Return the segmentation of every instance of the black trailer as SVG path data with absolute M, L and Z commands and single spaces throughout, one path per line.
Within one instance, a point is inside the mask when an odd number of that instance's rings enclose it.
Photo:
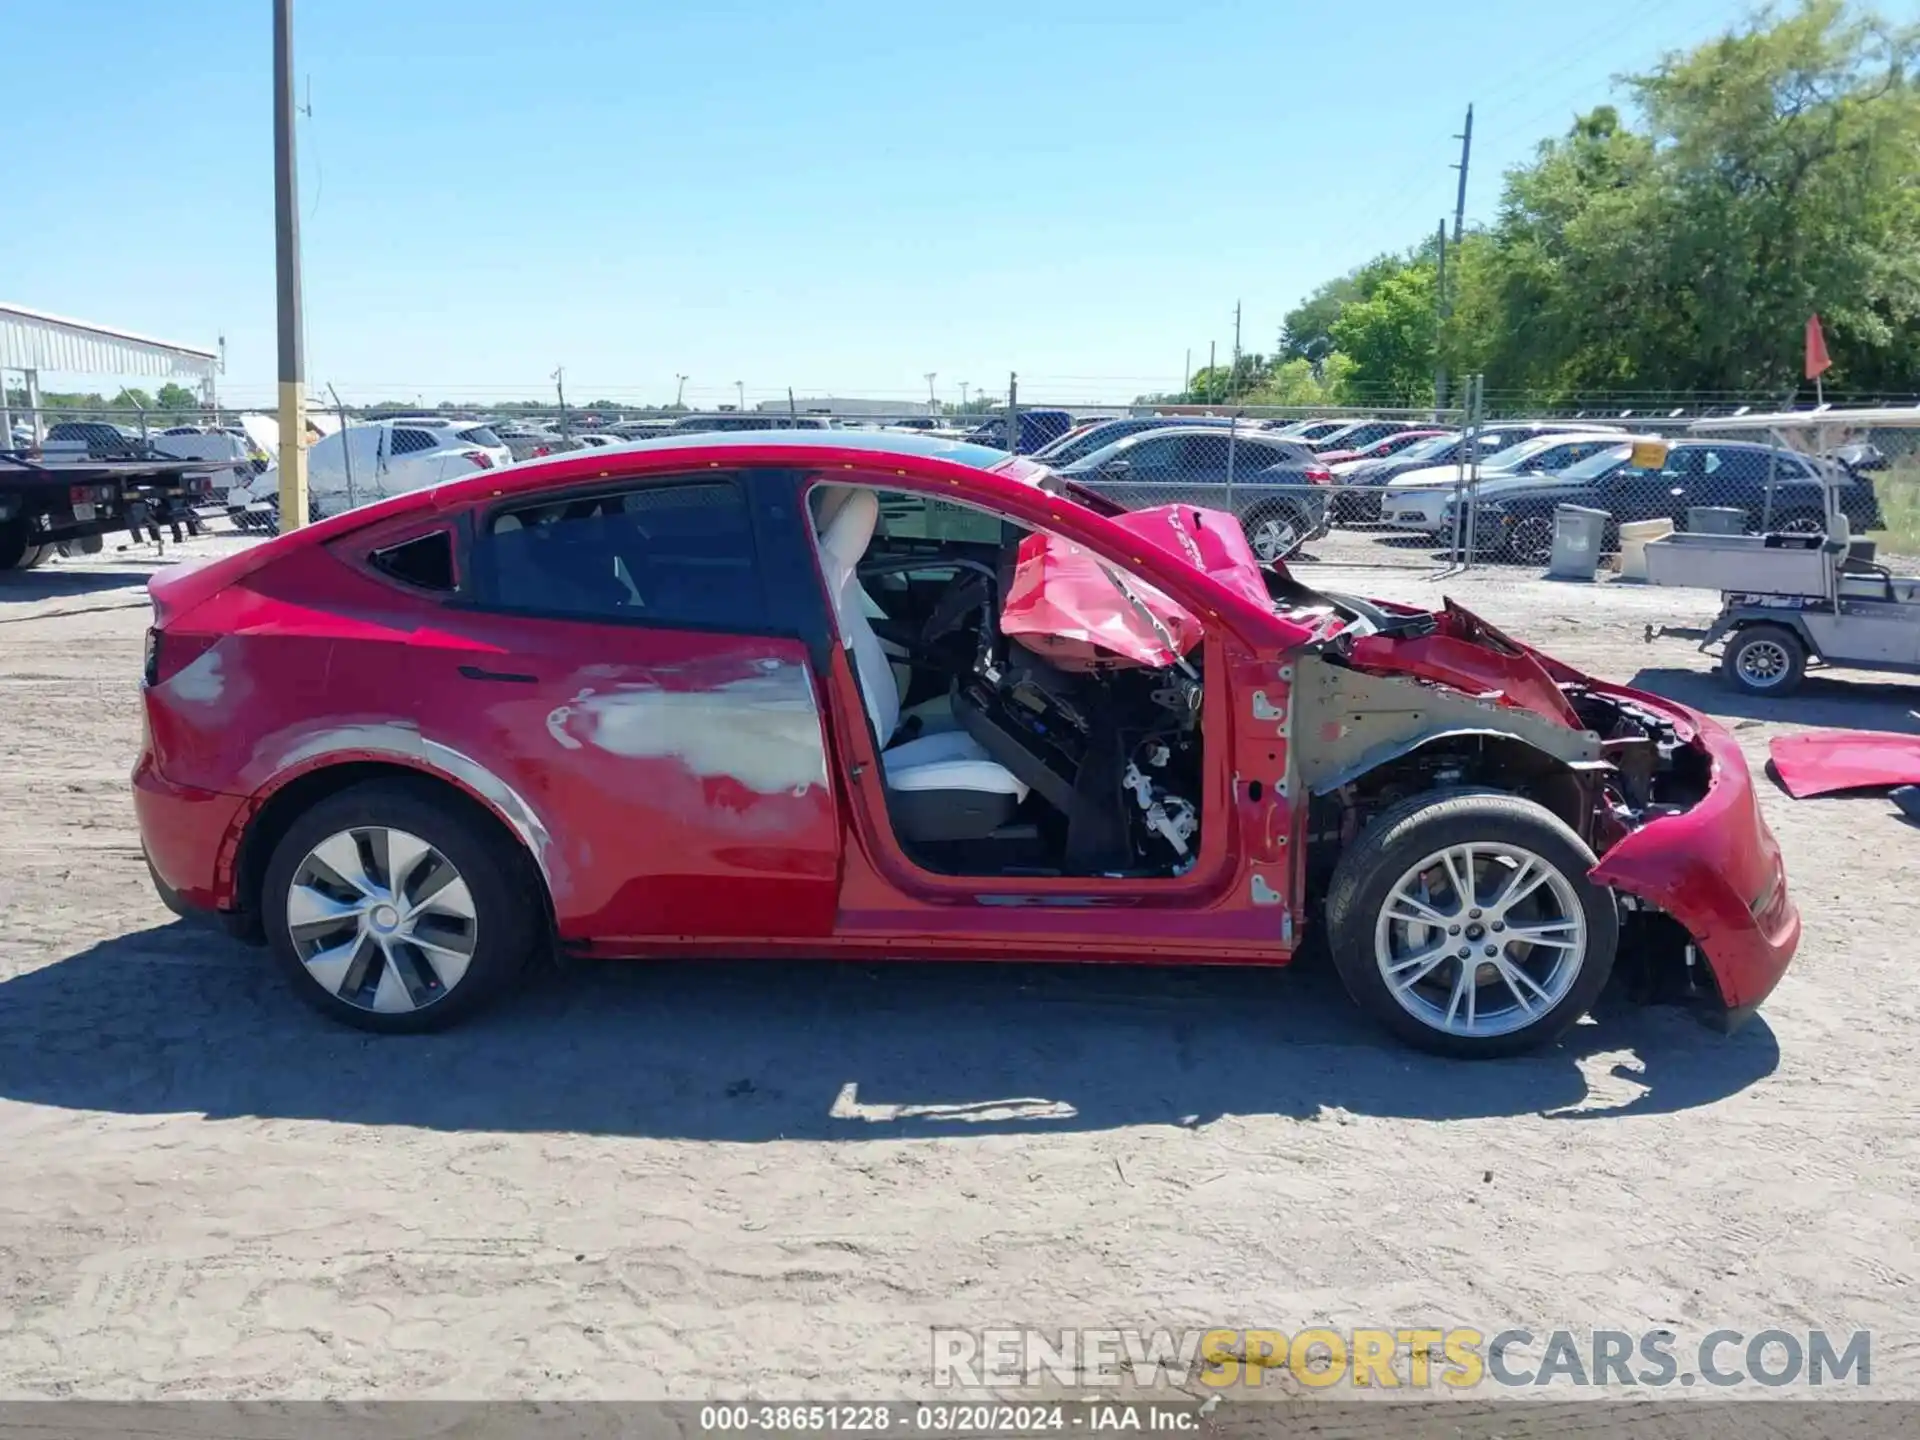
M 210 500 L 216 475 L 228 466 L 202 460 L 181 460 L 162 457 L 118 459 L 49 459 L 33 452 L 0 450 L 0 571 L 33 568 L 63 545 L 89 553 L 101 549 L 103 536 L 123 529 L 140 541 L 159 526 L 198 528 L 194 509 Z

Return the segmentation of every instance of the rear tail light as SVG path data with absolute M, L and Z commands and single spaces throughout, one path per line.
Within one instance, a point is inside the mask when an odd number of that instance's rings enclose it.
M 69 487 L 69 505 L 106 503 L 114 498 L 114 486 L 106 484 L 76 484 Z
M 534 447 L 532 454 L 533 458 L 545 457 L 551 454 L 550 448 L 544 445 Z
M 155 625 L 147 630 L 143 670 L 143 679 L 146 686 L 151 687 L 161 684 L 177 675 L 217 642 L 218 637 L 213 635 L 184 635 L 170 634 Z
M 462 456 L 481 470 L 491 469 L 494 463 L 492 457 L 483 451 L 477 450 L 462 451 Z
M 1305 474 L 1309 483 L 1319 485 L 1332 484 L 1334 478 L 1330 470 L 1322 466 L 1306 467 Z

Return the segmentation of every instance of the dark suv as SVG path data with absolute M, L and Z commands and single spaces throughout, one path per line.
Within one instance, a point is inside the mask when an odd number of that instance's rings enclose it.
M 140 454 L 143 448 L 139 437 L 111 423 L 95 421 L 65 421 L 54 424 L 46 430 L 45 443 L 85 443 L 88 458 L 124 458 Z
M 1636 467 L 1624 458 L 1609 467 L 1600 456 L 1565 473 L 1560 480 L 1485 494 L 1475 506 L 1477 552 L 1530 564 L 1545 563 L 1551 553 L 1555 507 L 1566 503 L 1608 512 L 1603 550 L 1618 550 L 1620 523 L 1667 518 L 1683 530 L 1691 507 L 1719 507 L 1743 510 L 1745 532 L 1821 533 L 1826 525 L 1820 466 L 1835 479 L 1838 504 L 1856 536 L 1885 523 L 1871 481 L 1841 463 L 1817 460 L 1762 444 L 1700 440 L 1673 444 L 1659 470 Z M 1450 507 L 1441 533 L 1450 533 L 1453 519 Z

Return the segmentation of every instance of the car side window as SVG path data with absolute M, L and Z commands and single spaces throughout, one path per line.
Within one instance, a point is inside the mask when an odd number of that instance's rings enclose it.
M 769 625 L 769 611 L 758 567 L 748 502 L 736 479 L 702 479 L 655 484 L 619 492 L 569 497 L 495 513 L 475 546 L 493 607 L 505 610 L 754 631 Z
M 1190 472 L 1201 471 L 1211 472 L 1224 470 L 1228 464 L 1229 442 L 1225 435 L 1192 435 L 1181 438 L 1179 465 L 1182 470 Z M 1244 467 L 1250 463 L 1251 453 L 1249 447 L 1236 447 L 1239 451 L 1235 456 L 1236 467 Z
M 396 455 L 420 452 L 435 448 L 437 442 L 431 432 L 415 429 L 397 428 L 393 430 L 389 454 Z
M 1127 461 L 1133 474 L 1141 477 L 1166 478 L 1170 472 L 1177 468 L 1175 443 L 1171 437 L 1155 437 L 1134 445 L 1117 457 Z

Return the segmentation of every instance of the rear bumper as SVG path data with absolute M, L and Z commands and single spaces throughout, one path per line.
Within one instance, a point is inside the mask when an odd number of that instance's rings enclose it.
M 1596 882 L 1633 895 L 1669 915 L 1691 935 L 1713 975 L 1726 1014 L 1723 1022 L 1729 1029 L 1746 1019 L 1773 991 L 1796 951 L 1802 922 L 1789 894 L 1779 846 L 1761 816 L 1746 760 L 1732 736 L 1711 720 L 1683 711 L 1712 760 L 1709 793 L 1689 811 L 1654 820 L 1613 846 L 1590 874 Z M 1650 696 L 1640 698 L 1670 711 L 1679 708 Z
M 160 776 L 149 753 L 143 753 L 133 773 L 133 800 L 144 853 L 157 891 L 167 907 L 183 917 L 203 919 L 231 928 L 241 922 L 236 914 L 233 865 L 240 812 L 247 802 L 238 797 L 176 785 Z

